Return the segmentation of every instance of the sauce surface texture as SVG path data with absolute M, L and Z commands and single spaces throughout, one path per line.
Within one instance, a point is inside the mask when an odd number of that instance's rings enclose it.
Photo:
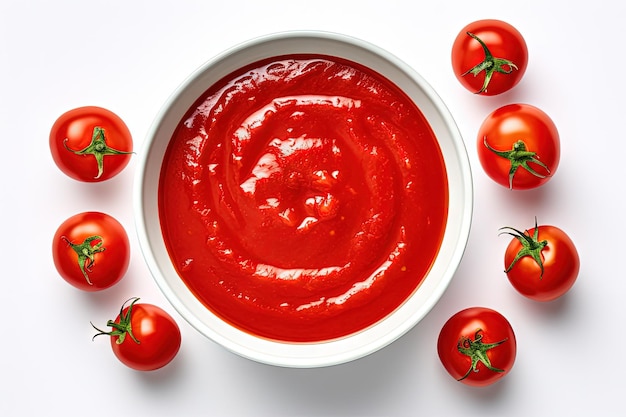
M 246 332 L 270 339 L 294 342 L 313 342 L 342 337 L 367 328 L 393 312 L 417 289 L 433 263 L 440 246 L 447 218 L 448 188 L 444 163 L 436 138 L 418 107 L 397 87 L 381 75 L 359 64 L 328 56 L 297 55 L 272 58 L 247 66 L 216 83 L 201 97 L 181 121 L 166 152 L 160 180 L 159 205 L 161 224 L 169 254 L 182 280 L 205 306 L 217 315 Z

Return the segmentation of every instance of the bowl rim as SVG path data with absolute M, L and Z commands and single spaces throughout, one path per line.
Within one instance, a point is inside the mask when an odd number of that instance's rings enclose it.
M 338 33 L 321 31 L 286 31 L 260 36 L 238 44 L 211 58 L 193 72 L 171 94 L 160 109 L 147 133 L 139 154 L 133 193 L 133 205 L 136 230 L 142 255 L 155 282 L 174 309 L 193 327 L 202 334 L 232 352 L 249 359 L 266 364 L 285 367 L 308 368 L 336 365 L 364 357 L 387 346 L 410 330 L 429 313 L 448 287 L 462 259 L 469 237 L 473 211 L 473 189 L 471 168 L 463 139 L 450 112 L 434 89 L 410 66 L 389 52 L 364 40 Z M 266 57 L 310 52 L 311 44 L 334 45 L 340 50 L 355 51 L 348 57 L 335 53 L 325 54 L 355 60 L 351 56 L 362 54 L 377 61 L 376 65 L 393 71 L 406 86 L 425 98 L 428 102 L 416 103 L 430 124 L 441 147 L 449 179 L 451 167 L 455 183 L 449 180 L 449 211 L 443 241 L 434 264 L 418 289 L 388 317 L 362 331 L 339 339 L 317 343 L 294 343 L 268 340 L 253 336 L 222 322 L 197 300 L 179 277 L 178 282 L 167 278 L 173 271 L 167 252 L 163 253 L 164 245 L 158 220 L 158 206 L 147 204 L 146 199 L 158 202 L 158 177 L 150 182 L 149 172 L 162 165 L 162 154 L 158 164 L 154 160 L 155 146 L 166 147 L 169 139 L 163 144 L 158 142 L 158 138 L 172 131 L 172 123 L 178 124 L 184 113 L 210 85 L 202 84 L 202 79 L 208 77 L 216 80 L 238 68 L 232 62 L 245 59 L 250 63 Z M 298 41 L 307 44 L 307 51 L 266 54 L 273 44 L 291 47 Z M 391 317 L 400 313 L 398 323 L 380 327 Z M 427 290 L 429 295 L 418 303 L 411 301 Z M 437 132 L 447 132 L 448 140 L 443 145 Z M 455 204 L 458 217 L 450 218 L 451 204 Z M 441 251 L 446 243 L 446 261 L 440 261 Z M 206 75 L 216 69 L 224 75 Z M 427 280 L 435 271 L 439 279 Z M 194 87 L 203 85 L 200 89 L 193 93 Z M 398 85 L 413 98 L 404 86 Z M 254 57 L 261 52 L 266 55 Z

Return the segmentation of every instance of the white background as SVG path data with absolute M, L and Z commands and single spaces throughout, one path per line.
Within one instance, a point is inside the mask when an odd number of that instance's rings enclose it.
M 609 416 L 623 413 L 626 335 L 624 323 L 626 204 L 624 177 L 625 72 L 623 6 L 617 1 L 488 2 L 454 1 L 243 1 L 39 1 L 5 0 L 0 4 L 0 231 L 1 290 L 0 416 L 84 415 L 193 416 L 198 415 L 307 416 L 328 415 L 506 415 L 510 416 L 587 415 Z M 348 34 L 381 46 L 411 65 L 434 87 L 452 112 L 464 137 L 474 174 L 475 214 L 467 251 L 453 282 L 433 311 L 409 333 L 382 351 L 348 364 L 322 369 L 283 369 L 260 364 L 233 355 L 197 333 L 171 308 L 154 283 L 144 263 L 135 236 L 131 200 L 136 158 L 120 176 L 101 184 L 82 184 L 63 175 L 53 163 L 48 146 L 48 133 L 57 116 L 74 107 L 96 104 L 114 111 L 128 123 L 139 151 L 149 126 L 171 92 L 204 61 L 238 43 L 260 35 L 292 29 L 319 29 Z M 562 136 L 562 161 L 554 178 L 539 190 L 513 193 L 488 179 L 476 159 L 476 132 L 484 117 L 495 108 L 515 101 L 539 106 L 553 118 Z M 129 232 L 133 251 L 129 273 L 119 285 L 100 293 L 83 293 L 66 284 L 56 273 L 50 251 L 53 232 L 69 215 L 88 210 L 106 211 L 121 221 Z M 456 311 L 474 305 L 490 306 L 504 314 L 514 326 L 518 341 L 518 356 L 513 370 L 501 382 L 484 389 L 469 388 L 453 380 L 443 369 L 436 354 L 436 340 L 442 324 Z M 526 300 L 513 290 L 502 271 L 507 238 L 498 236 L 499 226 L 531 227 L 535 215 L 542 224 L 553 224 L 565 230 L 578 246 L 582 264 L 578 281 L 567 296 L 547 305 Z M 530 63 L 524 79 L 513 91 L 493 98 L 475 96 L 460 87 L 450 68 L 450 47 L 455 36 L 465 24 L 484 17 L 506 20 L 521 31 L 529 45 Z M 159 372 L 139 373 L 126 368 L 115 359 L 105 338 L 93 340 L 90 321 L 103 325 L 131 295 L 164 307 L 179 321 L 184 341 L 177 359 Z

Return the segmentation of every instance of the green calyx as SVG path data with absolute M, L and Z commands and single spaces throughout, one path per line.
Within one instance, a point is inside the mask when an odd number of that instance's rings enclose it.
M 478 372 L 478 363 L 482 363 L 486 368 L 494 372 L 504 372 L 504 370 L 492 366 L 489 358 L 486 352 L 500 345 L 508 340 L 508 337 L 496 343 L 485 343 L 481 340 L 483 339 L 482 329 L 478 328 L 474 335 L 474 340 L 464 336 L 459 339 L 457 346 L 459 352 L 471 358 L 471 365 L 465 375 L 458 379 L 458 382 L 468 377 L 471 372 Z
M 112 327 L 112 330 L 108 332 L 101 330 L 91 323 L 92 327 L 99 332 L 93 336 L 92 340 L 94 340 L 97 336 L 106 335 L 113 337 L 117 337 L 116 344 L 122 344 L 126 339 L 127 334 L 135 343 L 140 344 L 140 342 L 134 335 L 132 329 L 132 311 L 134 304 L 139 300 L 138 296 L 125 301 L 120 310 L 119 317 L 119 324 L 112 320 L 107 321 L 107 326 Z M 131 302 L 125 314 L 124 313 L 124 307 L 130 300 Z
M 533 175 L 539 178 L 547 178 L 550 173 L 550 169 L 543 162 L 539 160 L 536 152 L 528 151 L 525 141 L 519 140 L 514 143 L 511 150 L 505 151 L 496 150 L 489 145 L 485 136 L 483 141 L 485 146 L 494 153 L 499 156 L 507 159 L 510 161 L 511 165 L 509 172 L 509 188 L 513 190 L 513 180 L 517 170 L 521 167 Z M 537 164 L 546 170 L 547 175 L 541 174 L 532 168 L 529 163 Z
M 531 236 L 529 231 L 526 231 L 525 233 L 511 227 L 504 227 L 499 230 L 509 230 L 501 233 L 510 235 L 517 239 L 521 243 L 522 247 L 505 271 L 507 273 L 511 270 L 520 259 L 525 256 L 531 256 L 539 266 L 541 270 L 540 279 L 542 279 L 544 271 L 543 261 L 541 251 L 548 245 L 548 240 L 538 241 L 538 234 L 537 219 L 535 218 L 534 234 Z
M 96 159 L 98 170 L 98 174 L 93 178 L 97 179 L 100 178 L 104 171 L 104 155 L 118 155 L 131 154 L 132 152 L 121 151 L 110 147 L 106 142 L 105 129 L 96 125 L 93 130 L 91 143 L 88 146 L 81 150 L 74 150 L 67 146 L 68 137 L 63 142 L 65 148 L 69 151 L 77 155 L 93 155 Z
M 480 94 L 487 91 L 488 86 L 495 72 L 506 74 L 508 74 L 519 68 L 511 61 L 503 58 L 494 57 L 484 42 L 471 32 L 466 32 L 466 34 L 479 42 L 484 52 L 485 56 L 484 60 L 461 75 L 464 76 L 470 73 L 476 76 L 483 71 L 485 71 L 485 79 L 482 88 L 475 94 Z
M 98 235 L 93 235 L 88 237 L 80 244 L 75 244 L 70 241 L 64 236 L 62 237 L 76 253 L 78 257 L 77 261 L 80 269 L 86 280 L 89 285 L 93 285 L 88 275 L 92 270 L 95 263 L 95 254 L 103 252 L 106 249 L 103 245 L 103 238 Z

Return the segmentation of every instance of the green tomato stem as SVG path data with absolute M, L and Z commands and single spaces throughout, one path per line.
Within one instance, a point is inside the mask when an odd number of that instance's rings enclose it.
M 89 277 L 87 272 L 91 272 L 93 267 L 95 264 L 95 254 L 100 253 L 106 250 L 102 237 L 98 235 L 93 235 L 88 237 L 80 244 L 73 244 L 68 238 L 64 236 L 62 238 L 76 253 L 78 257 L 77 261 L 80 269 L 88 284 L 93 285 Z M 92 244 L 95 240 L 96 244 Z
M 507 234 L 517 239 L 521 243 L 522 247 L 513 260 L 510 265 L 506 268 L 505 273 L 508 273 L 517 263 L 520 259 L 526 256 L 532 257 L 539 266 L 541 270 L 540 279 L 542 279 L 544 272 L 543 258 L 541 252 L 548 244 L 548 240 L 538 241 L 538 234 L 537 219 L 535 216 L 535 226 L 533 235 L 531 236 L 529 231 L 523 232 L 511 227 L 504 227 L 499 230 L 509 230 L 499 233 L 502 234 Z
M 471 372 L 478 372 L 478 362 L 482 363 L 488 369 L 494 372 L 504 372 L 504 370 L 492 366 L 489 358 L 487 354 L 487 351 L 500 345 L 508 340 L 508 337 L 496 343 L 485 343 L 481 340 L 483 339 L 482 329 L 478 328 L 475 332 L 473 341 L 470 337 L 461 337 L 457 344 L 457 349 L 460 353 L 470 357 L 471 359 L 471 365 L 465 375 L 458 379 L 458 382 L 468 377 Z
M 106 142 L 105 129 L 96 125 L 93 130 L 91 143 L 88 146 L 81 150 L 75 150 L 70 148 L 67 144 L 68 138 L 63 141 L 64 147 L 69 151 L 79 155 L 93 155 L 97 161 L 98 173 L 94 178 L 96 179 L 100 178 L 104 171 L 104 155 L 119 155 L 130 154 L 134 152 L 121 151 L 108 146 Z
M 510 161 L 511 165 L 509 172 L 509 188 L 513 190 L 513 180 L 517 170 L 521 167 L 533 175 L 539 178 L 547 178 L 550 174 L 550 170 L 546 164 L 539 160 L 536 152 L 528 151 L 525 142 L 521 140 L 516 141 L 513 145 L 512 149 L 507 151 L 502 151 L 492 148 L 487 141 L 487 136 L 485 136 L 483 140 L 484 145 L 492 152 L 497 155 Z M 546 170 L 547 175 L 541 174 L 531 167 L 529 163 L 537 164 Z
M 479 42 L 484 52 L 485 57 L 483 61 L 461 75 L 464 76 L 470 73 L 475 77 L 481 72 L 485 71 L 485 79 L 482 88 L 475 94 L 480 94 L 487 91 L 488 86 L 495 72 L 506 74 L 508 74 L 519 68 L 511 61 L 503 58 L 494 57 L 484 42 L 474 34 L 466 31 L 467 35 Z
M 132 329 L 132 310 L 134 305 L 139 299 L 137 296 L 124 302 L 120 310 L 119 317 L 119 324 L 112 320 L 107 321 L 107 326 L 112 327 L 112 330 L 108 332 L 102 330 L 98 328 L 92 323 L 91 324 L 94 329 L 99 332 L 92 337 L 93 341 L 97 336 L 106 335 L 113 337 L 117 336 L 116 344 L 121 344 L 125 341 L 127 334 L 135 343 L 140 344 L 140 342 L 134 335 Z M 131 302 L 125 315 L 123 312 L 125 306 L 130 300 Z

